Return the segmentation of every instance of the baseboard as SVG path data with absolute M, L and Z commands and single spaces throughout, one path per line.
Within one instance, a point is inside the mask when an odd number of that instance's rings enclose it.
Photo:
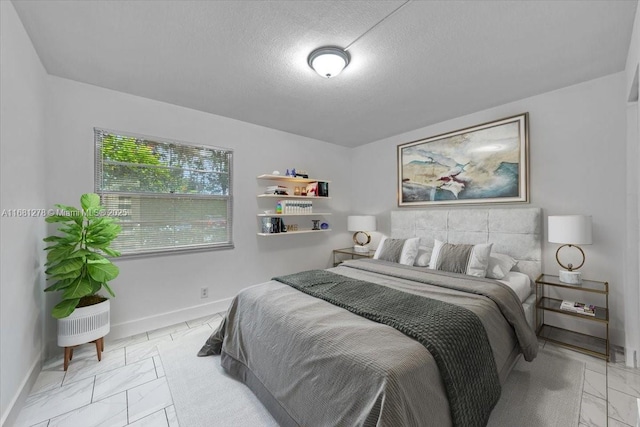
M 33 363 L 29 371 L 9 405 L 7 409 L 0 419 L 0 426 L 9 426 L 14 425 L 20 412 L 24 405 L 29 393 L 42 369 L 42 361 L 43 351 L 42 349 Z
M 638 361 L 638 352 L 637 350 L 630 347 L 624 348 L 625 364 L 628 367 L 635 368 L 639 368 Z
M 232 298 L 229 298 L 209 303 L 169 312 L 143 318 L 117 324 L 112 324 L 108 339 L 111 340 L 130 336 L 182 322 L 194 319 L 216 313 L 226 311 L 231 303 Z

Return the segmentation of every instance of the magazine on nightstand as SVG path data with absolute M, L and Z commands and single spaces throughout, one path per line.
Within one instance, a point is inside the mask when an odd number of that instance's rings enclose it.
M 563 300 L 559 309 L 563 310 L 585 315 L 591 316 L 595 316 L 595 312 L 596 308 L 595 306 L 579 302 L 569 301 Z

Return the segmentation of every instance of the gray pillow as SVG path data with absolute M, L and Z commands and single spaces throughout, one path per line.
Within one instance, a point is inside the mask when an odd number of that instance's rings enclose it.
M 436 239 L 435 241 L 431 259 L 429 263 L 429 268 L 432 269 L 464 274 L 479 277 L 485 277 L 487 272 L 492 244 L 486 244 L 468 245 L 460 244 L 456 245 L 442 242 Z
M 382 243 L 382 248 L 378 256 L 378 259 L 391 262 L 398 263 L 400 259 L 405 242 L 405 239 L 396 239 L 386 238 Z

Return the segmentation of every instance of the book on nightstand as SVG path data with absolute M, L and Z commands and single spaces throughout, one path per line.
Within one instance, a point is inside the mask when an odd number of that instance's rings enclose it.
M 595 311 L 596 307 L 594 305 L 590 305 L 579 302 L 569 301 L 564 300 L 561 304 L 560 309 L 563 310 L 585 315 L 591 316 L 595 316 Z

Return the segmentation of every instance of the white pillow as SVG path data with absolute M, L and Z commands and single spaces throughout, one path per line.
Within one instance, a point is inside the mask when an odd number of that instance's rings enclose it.
M 373 259 L 385 259 L 392 262 L 397 262 L 404 265 L 413 265 L 415 259 L 418 253 L 419 238 L 403 239 L 390 239 L 385 236 L 381 240 L 375 253 Z M 402 248 L 399 254 L 399 257 L 393 257 L 389 258 L 385 252 L 389 250 L 391 246 L 399 243 L 402 243 Z
M 416 237 L 417 238 L 411 238 L 406 240 L 403 248 L 399 263 L 405 265 L 412 266 L 418 254 L 419 248 L 419 243 L 420 239 Z
M 442 242 L 436 239 L 434 242 L 434 246 L 431 258 L 429 264 L 430 269 L 446 271 L 465 274 L 477 277 L 485 277 L 489 261 L 492 243 L 484 244 L 471 245 L 471 252 L 468 257 L 463 257 L 464 253 L 462 245 L 456 245 Z
M 511 269 L 517 264 L 518 261 L 507 255 L 498 253 L 494 253 L 490 255 L 490 256 L 486 274 L 486 277 L 496 279 L 500 279 L 504 278 Z
M 419 246 L 417 255 L 414 262 L 414 266 L 427 267 L 428 268 L 432 253 L 432 249 L 425 246 Z
M 511 271 L 506 274 L 504 278 L 497 281 L 505 284 L 511 288 L 517 294 L 522 304 L 527 299 L 532 292 L 531 285 L 531 281 L 529 277 L 525 274 L 519 272 Z

